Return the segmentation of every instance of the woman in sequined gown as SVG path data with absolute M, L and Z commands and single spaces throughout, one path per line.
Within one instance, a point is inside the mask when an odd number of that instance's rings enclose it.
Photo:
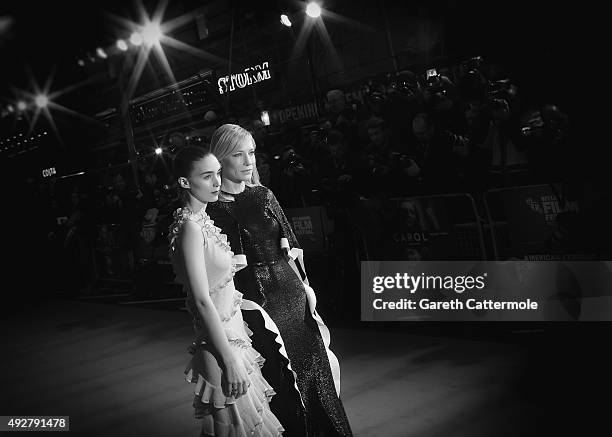
M 222 182 L 219 202 L 212 204 L 209 213 L 216 223 L 228 237 L 235 251 L 246 255 L 249 266 L 236 274 L 235 280 L 245 297 L 261 306 L 272 320 L 262 320 L 264 313 L 250 311 L 243 313 L 248 326 L 255 332 L 254 345 L 264 356 L 267 362 L 262 372 L 277 394 L 271 404 L 272 410 L 283 424 L 287 436 L 351 436 L 352 432 L 339 393 L 340 386 L 338 360 L 329 349 L 329 332 L 315 310 L 316 301 L 313 290 L 301 280 L 289 263 L 290 248 L 299 247 L 297 240 L 273 193 L 259 183 L 255 163 L 255 143 L 249 132 L 236 125 L 227 124 L 218 128 L 212 136 L 211 150 L 220 160 L 222 167 Z M 268 336 L 270 325 L 274 325 L 273 329 L 281 334 L 275 338 Z
M 225 237 L 205 212 L 208 203 L 217 200 L 220 186 L 220 163 L 205 149 L 191 146 L 183 149 L 176 156 L 174 166 L 178 184 L 185 199 L 185 207 L 177 209 L 170 230 L 170 255 L 177 278 L 187 292 L 186 305 L 192 316 L 195 333 L 195 340 L 189 350 L 193 356 L 186 369 L 187 381 L 196 384 L 194 404 L 196 418 L 202 419 L 202 436 L 246 437 L 251 436 L 271 437 L 282 435 L 283 427 L 268 406 L 274 392 L 260 372 L 264 359 L 252 346 L 249 336 L 250 332 L 244 323 L 241 314 L 242 294 L 234 288 L 233 278 L 235 271 L 244 266 L 244 257 L 234 256 Z

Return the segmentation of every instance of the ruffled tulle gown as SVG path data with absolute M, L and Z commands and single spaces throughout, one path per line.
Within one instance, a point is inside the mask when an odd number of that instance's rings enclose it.
M 247 264 L 243 255 L 234 255 L 225 237 L 205 212 L 195 213 L 186 208 L 180 208 L 174 214 L 174 221 L 170 227 L 170 254 L 177 281 L 182 284 L 187 294 L 186 306 L 192 316 L 195 333 L 195 340 L 189 349 L 192 356 L 185 371 L 187 381 L 195 385 L 195 397 L 193 403 L 196 418 L 203 420 L 202 435 L 235 437 L 258 436 L 266 437 L 282 435 L 284 430 L 280 422 L 270 410 L 269 403 L 275 392 L 262 375 L 261 368 L 265 360 L 251 345 L 251 331 L 245 326 L 240 308 L 242 303 L 242 293 L 235 289 L 233 278 L 235 272 Z M 207 342 L 201 317 L 196 307 L 193 295 L 189 287 L 177 237 L 185 221 L 193 221 L 200 225 L 204 239 L 204 247 L 205 265 L 208 278 L 210 296 L 218 312 L 232 350 L 245 365 L 251 383 L 246 395 L 236 399 L 232 396 L 225 396 L 221 387 L 221 370 Z

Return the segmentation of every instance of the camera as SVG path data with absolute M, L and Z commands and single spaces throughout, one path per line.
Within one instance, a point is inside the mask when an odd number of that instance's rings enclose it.
M 376 91 L 372 91 L 367 95 L 367 99 L 369 103 L 374 104 L 381 104 L 385 102 L 386 98 L 386 96 L 380 92 Z
M 418 90 L 419 86 L 416 75 L 410 71 L 405 70 L 400 72 L 399 72 L 390 85 L 392 90 L 404 96 L 408 96 L 416 94 Z
M 544 120 L 542 116 L 541 111 L 538 110 L 528 113 L 520 127 L 521 134 L 526 137 L 539 137 L 542 133 L 544 129 Z
M 502 98 L 494 98 L 489 100 L 488 105 L 489 103 L 489 107 L 492 111 L 503 110 L 508 110 L 508 104 L 506 100 Z
M 296 154 L 292 152 L 292 153 L 289 154 L 287 161 L 287 166 L 290 167 L 296 166 L 300 164 L 300 162 Z
M 310 132 L 311 137 L 315 139 L 317 142 L 322 143 L 326 143 L 327 141 L 327 131 L 324 127 L 320 127 Z M 291 153 L 295 154 L 295 151 Z
M 506 99 L 513 94 L 513 86 L 508 79 L 501 79 L 493 82 L 489 82 L 488 86 L 487 95 L 491 100 L 496 99 Z
M 467 71 L 473 70 L 477 70 L 479 71 L 481 66 L 484 62 L 483 58 L 480 56 L 474 56 L 462 62 L 462 67 Z
M 425 87 L 427 91 L 431 94 L 437 94 L 444 95 L 446 92 L 442 78 L 442 77 L 438 72 L 436 68 L 433 68 L 426 70 Z
M 411 158 L 407 155 L 403 154 L 399 152 L 391 152 L 390 156 L 394 159 L 399 161 L 401 163 L 408 163 L 410 159 Z
M 293 149 L 289 149 L 286 153 L 284 160 L 285 160 L 285 164 L 286 168 L 294 168 L 303 167 L 303 163 L 301 158 Z

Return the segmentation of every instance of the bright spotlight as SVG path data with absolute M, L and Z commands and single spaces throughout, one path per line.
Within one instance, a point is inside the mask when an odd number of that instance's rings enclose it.
M 282 14 L 280 17 L 280 22 L 284 25 L 291 28 L 292 24 L 289 18 L 286 14 Z
M 106 59 L 108 56 L 104 50 L 100 47 L 99 46 L 96 50 L 96 52 L 97 56 L 103 59 Z
M 153 45 L 158 44 L 162 36 L 162 32 L 159 23 L 154 22 L 150 22 L 145 25 L 142 31 L 142 37 L 145 43 L 149 46 Z
M 126 42 L 122 39 L 118 39 L 116 43 L 117 48 L 118 48 L 122 51 L 127 51 L 128 47 Z
M 157 155 L 161 155 L 162 153 L 162 149 L 161 147 L 157 147 L 155 150 L 155 152 Z
M 306 14 L 310 17 L 315 18 L 319 17 L 321 14 L 321 10 L 320 6 L 316 3 L 314 2 L 310 2 L 307 6 L 306 10 Z
M 46 95 L 40 94 L 35 97 L 35 103 L 37 107 L 42 108 L 46 107 L 48 105 L 49 101 L 48 97 Z
M 83 59 L 79 59 L 77 62 L 77 63 L 80 67 L 84 67 L 85 65 L 85 61 Z
M 18 109 L 20 111 L 25 111 L 27 108 L 27 104 L 22 100 L 21 100 L 16 103 L 17 110 Z
M 143 38 L 141 34 L 137 32 L 133 32 L 130 37 L 130 42 L 135 46 L 140 46 L 143 42 Z

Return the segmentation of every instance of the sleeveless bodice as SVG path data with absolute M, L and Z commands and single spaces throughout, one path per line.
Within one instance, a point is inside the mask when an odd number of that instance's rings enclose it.
M 231 250 L 226 237 L 205 212 L 194 213 L 187 208 L 178 208 L 174 214 L 174 221 L 170 228 L 170 256 L 176 275 L 176 281 L 181 284 L 186 293 L 186 307 L 192 316 L 194 328 L 199 339 L 204 340 L 203 327 L 201 316 L 197 310 L 193 294 L 190 289 L 183 260 L 179 255 L 180 251 L 178 236 L 185 221 L 193 221 L 200 226 L 204 239 L 203 252 L 204 250 L 205 265 L 209 286 L 209 293 L 226 331 L 229 340 L 248 343 L 249 339 L 237 334 L 234 325 L 240 326 L 243 322 L 239 312 L 243 294 L 236 290 L 233 281 L 234 273 L 246 264 L 243 256 L 236 256 Z

